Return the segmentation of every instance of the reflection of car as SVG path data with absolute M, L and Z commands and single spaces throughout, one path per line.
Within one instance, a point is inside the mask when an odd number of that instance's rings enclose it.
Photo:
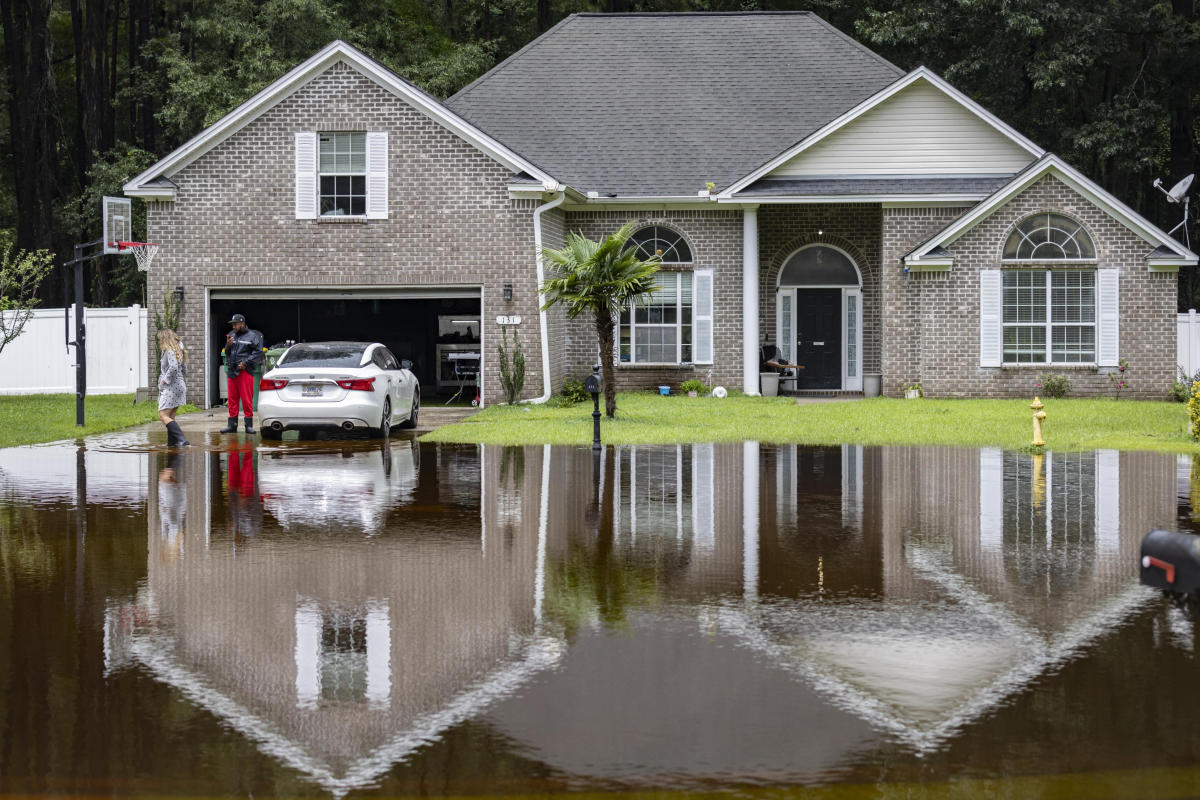
M 261 378 L 258 405 L 263 439 L 278 439 L 285 430 L 311 431 L 320 429 L 369 430 L 385 438 L 397 421 L 404 427 L 416 427 L 420 403 L 420 387 L 408 361 L 399 362 L 383 344 L 356 342 L 297 343 L 284 352 L 276 366 Z
M 357 449 L 352 446 L 334 451 L 303 448 L 274 451 L 259 458 L 258 484 L 263 506 L 284 529 L 290 531 L 348 529 L 374 534 L 383 528 L 390 512 L 413 499 L 419 477 L 420 451 L 416 442 L 397 440 L 369 449 Z

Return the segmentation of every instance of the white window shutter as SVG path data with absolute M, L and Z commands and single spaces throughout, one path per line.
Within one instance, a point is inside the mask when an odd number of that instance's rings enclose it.
M 979 538 L 981 548 L 986 551 L 999 551 L 1003 549 L 1004 515 L 1004 455 L 1002 449 L 984 448 L 979 451 Z
M 709 270 L 694 271 L 693 280 L 693 360 L 695 364 L 713 364 L 713 272 Z
M 368 219 L 387 219 L 388 212 L 388 132 L 367 132 L 366 138 L 367 196 L 366 206 Z
M 300 219 L 315 219 L 318 215 L 317 170 L 317 133 L 310 131 L 304 131 L 295 133 L 295 218 Z
M 1003 348 L 1002 327 L 1002 311 L 1003 279 L 1002 272 L 998 270 L 981 270 L 980 274 L 980 367 L 1002 367 Z
M 1099 269 L 1097 273 L 1097 365 L 1103 367 L 1118 367 L 1119 354 L 1119 269 Z

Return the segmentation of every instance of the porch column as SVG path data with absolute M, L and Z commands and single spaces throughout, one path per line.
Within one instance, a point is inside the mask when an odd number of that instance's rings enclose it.
M 759 293 L 758 289 L 759 273 L 757 210 L 756 205 L 743 208 L 743 391 L 748 395 L 759 395 Z

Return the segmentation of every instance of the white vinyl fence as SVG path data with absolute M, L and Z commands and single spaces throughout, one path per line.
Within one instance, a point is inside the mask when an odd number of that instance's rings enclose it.
M 127 308 L 101 308 L 85 309 L 87 370 L 87 394 L 114 394 L 133 393 L 137 388 L 148 386 L 147 342 L 147 310 L 137 305 Z M 75 393 L 75 348 L 66 346 L 64 332 L 64 310 L 60 309 L 37 309 L 26 323 L 23 333 L 0 352 L 0 394 Z M 67 314 L 69 337 L 74 340 L 75 326 L 73 308 Z

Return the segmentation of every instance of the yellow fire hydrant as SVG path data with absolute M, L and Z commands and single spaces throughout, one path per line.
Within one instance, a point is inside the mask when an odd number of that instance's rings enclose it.
M 1047 416 L 1044 410 L 1044 406 L 1036 395 L 1034 400 L 1030 407 L 1033 411 L 1033 446 L 1045 446 L 1042 431 L 1042 422 Z

